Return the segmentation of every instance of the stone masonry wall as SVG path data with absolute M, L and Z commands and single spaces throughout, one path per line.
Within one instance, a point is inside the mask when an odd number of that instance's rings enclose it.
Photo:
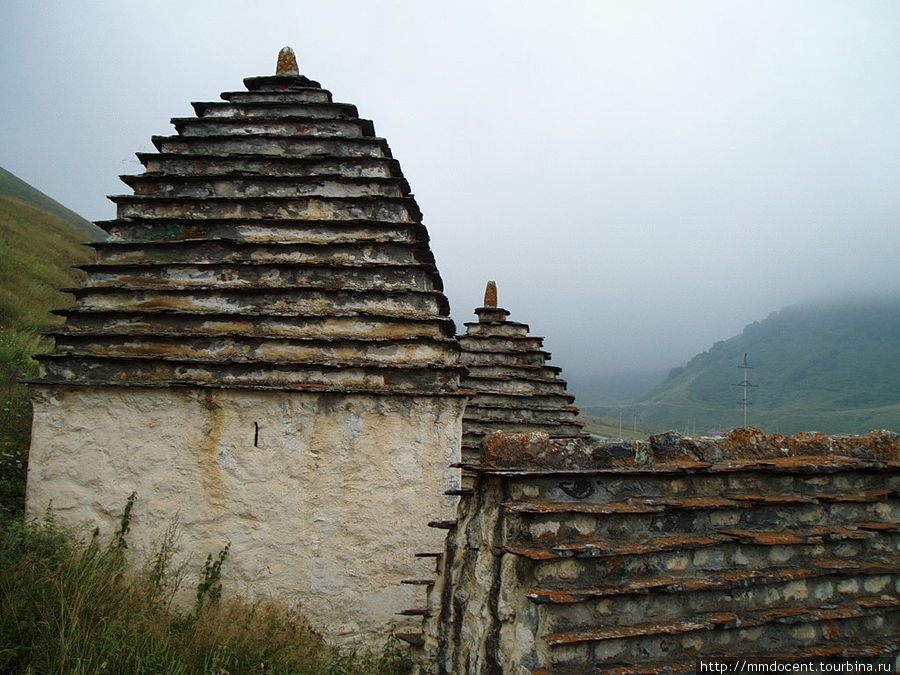
M 900 634 L 900 435 L 885 431 L 857 437 L 804 434 L 788 438 L 750 428 L 734 430 L 724 439 L 687 439 L 671 433 L 654 437 L 649 444 L 592 446 L 554 441 L 543 434 L 496 434 L 486 437 L 479 463 L 465 468 L 478 474 L 472 493 L 462 499 L 430 598 L 430 616 L 424 623 L 425 670 L 443 673 L 635 673 L 694 671 L 697 656 L 807 658 L 846 656 L 896 657 Z

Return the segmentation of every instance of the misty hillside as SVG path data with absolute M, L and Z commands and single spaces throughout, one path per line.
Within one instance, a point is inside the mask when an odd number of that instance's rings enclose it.
M 900 298 L 821 304 L 808 304 L 789 307 L 745 327 L 741 334 L 713 345 L 711 349 L 694 357 L 683 367 L 673 369 L 666 380 L 644 396 L 616 407 L 590 407 L 586 413 L 611 417 L 624 409 L 626 416 L 653 427 L 689 430 L 704 433 L 714 428 L 725 429 L 742 425 L 741 395 L 742 363 L 745 352 L 752 369 L 748 371 L 751 384 L 748 423 L 772 431 L 791 433 L 808 430 L 861 433 L 876 428 L 900 429 Z
M 96 230 L 99 229 L 5 171 L 0 176 L 0 329 L 5 335 L 12 334 L 35 336 L 52 318 L 48 310 L 68 306 L 72 301 L 71 296 L 61 293 L 58 289 L 75 285 L 80 273 L 70 268 L 73 264 L 94 260 L 93 251 L 82 243 L 96 238 L 80 223 L 86 223 Z M 8 195 L 7 188 L 15 192 L 17 196 Z M 69 213 L 67 217 L 60 215 L 60 211 Z
M 71 225 L 87 233 L 87 240 L 100 240 L 106 237 L 105 232 L 92 223 L 30 185 L 0 166 L 0 196 L 17 199 L 50 214 L 57 216 Z

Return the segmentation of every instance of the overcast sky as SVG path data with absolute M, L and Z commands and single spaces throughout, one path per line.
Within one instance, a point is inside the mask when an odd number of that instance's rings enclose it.
M 570 380 L 640 368 L 672 368 L 780 307 L 815 296 L 873 291 L 900 292 L 900 3 L 895 0 L 601 1 L 515 2 L 468 1 L 112 2 L 5 0 L 0 5 L 0 165 L 91 220 L 115 217 L 106 195 L 130 192 L 116 177 L 142 171 L 133 152 L 153 150 L 150 135 L 174 133 L 168 118 L 193 115 L 189 101 L 216 100 L 221 91 L 242 89 L 243 77 L 272 74 L 280 46 L 294 47 L 303 73 L 321 82 L 340 101 L 354 103 L 389 143 L 416 194 L 459 329 L 481 302 L 485 281 L 496 278 L 501 304 L 541 335 Z

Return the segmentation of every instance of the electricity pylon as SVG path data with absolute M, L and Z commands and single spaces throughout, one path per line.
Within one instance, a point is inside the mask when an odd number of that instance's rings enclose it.
M 753 387 L 758 387 L 758 385 L 750 383 L 748 377 L 748 370 L 753 368 L 748 365 L 747 355 L 745 352 L 742 364 L 736 367 L 743 369 L 744 376 L 741 383 L 733 384 L 731 385 L 734 386 L 742 387 L 742 400 L 738 402 L 742 405 L 743 413 L 743 426 L 747 427 L 748 411 L 748 406 L 752 405 L 749 399 L 749 389 Z

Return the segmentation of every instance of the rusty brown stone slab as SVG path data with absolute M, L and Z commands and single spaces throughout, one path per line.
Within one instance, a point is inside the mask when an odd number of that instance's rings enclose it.
M 744 493 L 734 494 L 726 493 L 727 497 L 732 500 L 759 503 L 770 503 L 773 496 L 772 494 L 749 493 Z M 813 497 L 804 495 L 794 494 L 788 495 L 782 494 L 778 496 L 778 503 L 785 503 L 789 504 L 812 503 L 817 500 Z
M 865 609 L 881 609 L 900 608 L 900 598 L 894 597 L 881 596 L 877 597 L 858 598 L 854 600 L 856 604 Z
M 819 608 L 787 607 L 762 610 L 755 612 L 751 615 L 762 621 L 769 620 L 784 623 L 810 622 L 814 621 L 844 619 L 858 617 L 863 615 L 863 611 L 857 608 L 849 607 Z
M 848 539 L 863 540 L 869 538 L 869 534 L 854 527 L 836 526 L 816 526 L 788 530 L 774 531 L 762 531 L 742 529 L 720 529 L 716 531 L 720 534 L 734 538 L 744 543 L 767 545 L 789 545 Z
M 765 494 L 755 493 L 730 493 L 725 497 L 684 497 L 680 498 L 652 497 L 633 498 L 622 502 L 594 503 L 590 502 L 507 502 L 502 505 L 507 512 L 525 514 L 576 513 L 603 515 L 623 513 L 646 513 L 657 512 L 669 509 L 692 510 L 739 509 L 751 508 L 758 504 L 800 504 L 813 503 L 817 500 L 839 502 L 871 502 L 876 501 L 893 492 L 888 489 L 877 489 L 858 495 L 829 494 L 819 493 L 812 496 L 776 493 Z
M 834 607 L 781 607 L 745 612 L 717 612 L 699 615 L 691 619 L 649 622 L 633 625 L 602 627 L 584 630 L 551 633 L 545 636 L 547 643 L 552 646 L 626 638 L 676 634 L 711 629 L 717 627 L 749 627 L 772 623 L 805 623 L 855 618 L 886 609 L 900 608 L 900 598 L 854 598 L 854 606 Z
M 637 542 L 619 543 L 612 540 L 598 540 L 557 543 L 545 548 L 506 546 L 502 547 L 508 552 L 535 560 L 548 560 L 569 557 L 611 557 L 648 554 L 674 550 L 687 550 L 711 546 L 728 541 L 732 538 L 724 535 L 676 535 L 656 537 Z
M 837 495 L 825 493 L 817 493 L 813 496 L 820 501 L 830 501 L 853 502 L 864 503 L 881 501 L 885 498 L 897 496 L 897 490 L 886 488 L 870 490 L 856 494 L 845 494 Z
M 536 548 L 518 547 L 504 545 L 500 548 L 506 552 L 534 560 L 550 560 L 562 557 L 553 552 L 552 550 Z
M 826 474 L 850 471 L 869 471 L 896 470 L 900 469 L 900 461 L 845 458 L 836 458 L 837 461 L 817 464 L 795 463 L 788 465 L 780 465 L 775 462 L 704 462 L 682 461 L 645 465 L 623 464 L 612 466 L 585 466 L 575 469 L 561 469 L 534 467 L 522 468 L 511 466 L 498 466 L 485 464 L 480 461 L 468 463 L 467 467 L 471 470 L 481 473 L 513 477 L 582 476 L 647 476 L 660 475 L 733 473 L 737 472 Z
M 808 538 L 802 538 L 790 532 L 753 532 L 742 530 L 721 530 L 722 533 L 736 538 L 745 543 L 749 543 L 769 545 L 787 545 L 804 543 Z
M 757 569 L 738 568 L 720 571 L 711 571 L 702 576 L 691 576 L 681 577 L 666 575 L 655 577 L 634 579 L 606 586 L 556 590 L 552 589 L 532 588 L 525 595 L 536 603 L 564 604 L 575 603 L 598 598 L 629 594 L 644 594 L 650 591 L 672 593 L 730 589 L 754 585 L 778 583 L 835 574 L 900 574 L 900 565 L 888 562 L 868 562 L 862 563 L 850 560 L 828 560 L 814 562 L 806 566 Z
M 597 515 L 626 514 L 651 513 L 664 511 L 666 507 L 662 505 L 615 503 L 599 504 L 583 502 L 566 502 L 562 503 L 540 502 L 512 502 L 503 504 L 503 508 L 509 513 L 520 514 L 546 514 L 577 513 Z
M 591 630 L 554 633 L 548 634 L 545 638 L 549 646 L 559 646 L 584 642 L 588 642 L 653 635 L 667 635 L 683 633 L 706 629 L 711 626 L 710 622 L 703 620 L 698 621 L 682 620 L 683 621 L 655 622 L 631 626 L 621 626 Z
M 669 509 L 692 510 L 725 509 L 746 509 L 760 504 L 771 505 L 786 505 L 815 503 L 819 501 L 832 502 L 867 503 L 880 501 L 886 497 L 895 495 L 896 491 L 888 488 L 871 490 L 856 494 L 818 493 L 810 495 L 775 493 L 729 493 L 723 497 L 685 497 L 681 498 L 651 497 L 631 498 L 623 502 L 594 503 L 590 502 L 508 502 L 503 504 L 504 509 L 509 513 L 527 514 L 577 513 L 603 515 L 626 513 L 646 513 L 657 512 Z
M 555 553 L 562 556 L 590 557 L 640 555 L 675 550 L 687 550 L 711 546 L 728 540 L 727 536 L 693 534 L 654 537 L 642 541 L 623 543 L 611 540 L 597 540 L 586 542 L 563 543 L 552 546 L 551 550 Z

